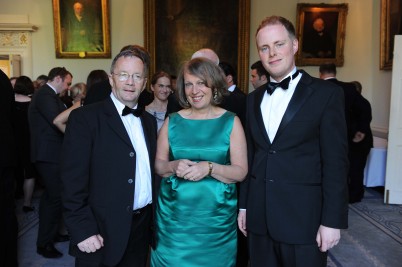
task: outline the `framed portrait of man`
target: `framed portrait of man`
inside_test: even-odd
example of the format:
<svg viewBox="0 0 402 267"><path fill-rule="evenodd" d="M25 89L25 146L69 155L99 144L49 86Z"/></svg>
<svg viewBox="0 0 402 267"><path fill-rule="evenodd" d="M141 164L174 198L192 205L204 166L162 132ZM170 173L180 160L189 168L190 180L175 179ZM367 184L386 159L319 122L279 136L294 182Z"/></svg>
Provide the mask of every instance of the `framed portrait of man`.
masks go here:
<svg viewBox="0 0 402 267"><path fill-rule="evenodd" d="M54 29L55 33L56 58L111 58L110 45L109 18L108 0L53 0Z"/></svg>
<svg viewBox="0 0 402 267"><path fill-rule="evenodd" d="M346 17L348 8L348 4L303 4L301 3L297 5L297 32L299 43L299 50L296 56L296 61L298 65L320 65L324 63L333 63L338 66L342 66L344 62L344 56L343 52L344 48L346 21Z"/></svg>

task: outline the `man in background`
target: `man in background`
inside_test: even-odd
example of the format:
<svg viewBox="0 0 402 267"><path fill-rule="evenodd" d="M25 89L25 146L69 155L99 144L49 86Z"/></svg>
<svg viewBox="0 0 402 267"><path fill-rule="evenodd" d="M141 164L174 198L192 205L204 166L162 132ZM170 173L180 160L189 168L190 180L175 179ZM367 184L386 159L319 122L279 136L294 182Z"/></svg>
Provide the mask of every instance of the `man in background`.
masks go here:
<svg viewBox="0 0 402 267"><path fill-rule="evenodd" d="M260 60L255 62L251 65L251 76L250 81L252 84L254 89L256 89L265 84L269 81L269 74L263 66Z"/></svg>
<svg viewBox="0 0 402 267"><path fill-rule="evenodd" d="M367 137L365 136L371 134L370 126L371 116L371 108L369 111L364 103L363 98L358 92L354 84L340 81L336 77L337 71L334 63L320 65L319 70L320 79L326 80L339 86L342 88L344 94L345 106L344 110L348 134L349 160L350 164L348 178L350 185L351 177L356 175L350 172L355 172L355 163L360 164L353 157L351 150L352 146L356 143L362 142ZM364 188L360 188L358 194L355 193L349 194L349 203L360 202L364 194ZM348 193L351 193L350 189ZM355 189L351 191L357 190Z"/></svg>
<svg viewBox="0 0 402 267"><path fill-rule="evenodd" d="M226 77L226 81L228 86L228 95L224 97L221 106L225 109L234 113L239 117L241 121L243 126L245 126L245 122L246 100L246 95L237 85L237 74L235 70L232 65L226 62L220 62L219 65L223 71Z"/></svg>
<svg viewBox="0 0 402 267"><path fill-rule="evenodd" d="M62 112L67 108L60 99L58 95L61 91L66 90L71 86L73 75L63 67L56 67L51 69L48 75L49 81L36 92L34 94L28 110L28 118L31 136L31 159L35 166L41 178L45 188L40 200L39 215L39 227L37 241L37 253L47 258L57 258L62 256L61 252L54 247L54 241L68 241L68 236L60 236L58 232L62 217L61 193L60 180L60 164L61 148L63 140L63 133L53 124L53 120Z"/></svg>

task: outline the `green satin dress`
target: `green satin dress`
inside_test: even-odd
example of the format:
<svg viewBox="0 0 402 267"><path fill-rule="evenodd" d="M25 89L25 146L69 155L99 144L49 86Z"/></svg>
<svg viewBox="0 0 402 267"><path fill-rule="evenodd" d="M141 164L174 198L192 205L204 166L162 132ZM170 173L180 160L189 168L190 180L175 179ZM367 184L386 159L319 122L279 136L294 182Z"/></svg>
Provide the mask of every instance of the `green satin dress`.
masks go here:
<svg viewBox="0 0 402 267"><path fill-rule="evenodd" d="M158 200L156 216L156 249L151 252L151 267L200 267L215 266L230 267L236 265L237 242L237 196L235 184L226 184L208 176L196 182L183 179L176 176L171 176L162 179ZM226 111L221 117L215 119L201 120L192 120L181 117L178 113L174 113L169 116L168 136L170 148L170 160L187 159L194 161L209 161L226 165L230 164L230 135L232 131L235 114Z"/></svg>

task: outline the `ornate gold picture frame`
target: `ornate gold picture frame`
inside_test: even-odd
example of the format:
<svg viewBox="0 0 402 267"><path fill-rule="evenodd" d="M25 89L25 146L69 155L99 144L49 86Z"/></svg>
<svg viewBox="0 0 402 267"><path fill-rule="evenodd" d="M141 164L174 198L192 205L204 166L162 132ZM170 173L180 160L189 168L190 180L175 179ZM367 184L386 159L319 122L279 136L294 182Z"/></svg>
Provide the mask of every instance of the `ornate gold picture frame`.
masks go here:
<svg viewBox="0 0 402 267"><path fill-rule="evenodd" d="M53 10L56 58L111 58L109 21L109 9L107 0L53 0Z"/></svg>
<svg viewBox="0 0 402 267"><path fill-rule="evenodd" d="M402 34L402 0L381 0L380 34L380 70L392 70L394 39L395 34Z"/></svg>
<svg viewBox="0 0 402 267"><path fill-rule="evenodd" d="M299 42L299 49L296 55L296 64L300 66L307 65L312 65L317 66L326 63L333 63L337 66L342 66L344 62L344 46L346 30L346 20L348 9L348 4L311 4L299 3L297 6L297 16L296 31Z"/></svg>
<svg viewBox="0 0 402 267"><path fill-rule="evenodd" d="M152 61L151 68L151 75L157 70L162 70L172 75L176 75L182 62L190 59L192 54L200 48L211 48L217 53L221 61L225 61L231 64L237 70L238 78L238 85L243 91L248 92L249 54L250 0L231 1L227 0L220 1L212 0L195 1L189 0L144 0L144 22L145 48L150 52Z"/></svg>

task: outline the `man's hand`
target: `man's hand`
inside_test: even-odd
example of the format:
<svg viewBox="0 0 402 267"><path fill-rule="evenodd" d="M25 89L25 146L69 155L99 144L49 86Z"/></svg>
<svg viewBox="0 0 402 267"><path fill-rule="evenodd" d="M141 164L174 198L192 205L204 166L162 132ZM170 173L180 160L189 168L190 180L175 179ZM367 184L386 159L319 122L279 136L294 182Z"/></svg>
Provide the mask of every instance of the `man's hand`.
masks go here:
<svg viewBox="0 0 402 267"><path fill-rule="evenodd" d="M325 252L337 245L340 239L340 229L331 228L320 225L316 238L317 243L319 248L320 248L320 251Z"/></svg>
<svg viewBox="0 0 402 267"><path fill-rule="evenodd" d="M246 220L246 210L240 210L238 214L238 226L240 230L244 235L245 236L247 237Z"/></svg>
<svg viewBox="0 0 402 267"><path fill-rule="evenodd" d="M365 134L359 131L357 131L354 136L353 140L352 141L356 143L360 142L365 138Z"/></svg>
<svg viewBox="0 0 402 267"><path fill-rule="evenodd" d="M99 235L94 235L92 236L77 244L77 245L80 250L80 251L88 253L94 252L104 246L103 242L103 238Z"/></svg>

